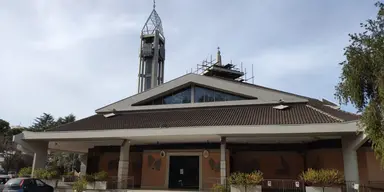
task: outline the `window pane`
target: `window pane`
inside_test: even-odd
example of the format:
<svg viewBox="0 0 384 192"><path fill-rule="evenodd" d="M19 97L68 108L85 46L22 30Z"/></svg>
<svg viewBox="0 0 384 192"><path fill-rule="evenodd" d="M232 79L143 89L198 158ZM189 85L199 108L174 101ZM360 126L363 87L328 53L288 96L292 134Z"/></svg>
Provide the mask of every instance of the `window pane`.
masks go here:
<svg viewBox="0 0 384 192"><path fill-rule="evenodd" d="M238 96L236 96L231 94L205 88L199 87L196 86L195 89L195 95L194 93L196 103L203 102L211 102L226 101L241 100L245 99L245 98Z"/></svg>
<svg viewBox="0 0 384 192"><path fill-rule="evenodd" d="M203 102L204 102L204 89L199 87L195 87L194 94L194 99L196 103Z"/></svg>
<svg viewBox="0 0 384 192"><path fill-rule="evenodd" d="M191 89L189 88L179 92L175 93L172 95L164 97L164 104L173 104L190 103L191 101Z"/></svg>
<svg viewBox="0 0 384 192"><path fill-rule="evenodd" d="M39 180L34 180L36 181L36 185L39 186L44 186L44 183L43 182Z"/></svg>
<svg viewBox="0 0 384 192"><path fill-rule="evenodd" d="M216 90L215 95L215 101L226 101L228 96L227 94L221 92L217 92Z"/></svg>

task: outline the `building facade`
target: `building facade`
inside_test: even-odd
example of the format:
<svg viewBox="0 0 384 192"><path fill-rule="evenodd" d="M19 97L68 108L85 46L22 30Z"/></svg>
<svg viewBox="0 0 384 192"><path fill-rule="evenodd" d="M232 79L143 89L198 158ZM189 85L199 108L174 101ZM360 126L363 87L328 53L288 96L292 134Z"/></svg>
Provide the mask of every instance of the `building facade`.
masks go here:
<svg viewBox="0 0 384 192"><path fill-rule="evenodd" d="M334 168L344 172L346 180L358 183L379 180L384 176L363 133L356 134L358 128L357 123L359 116L338 109L336 105L324 100L318 100L242 82L215 77L192 74L188 74L136 95L121 100L96 110L96 114L69 124L61 126L45 132L23 132L14 138L25 150L34 151L34 168L44 167L48 150L68 151L87 154L87 158L83 162L83 172L91 173L103 170L108 172L111 179L110 185L116 180L120 188L133 187L157 189L178 188L208 189L215 183L224 183L227 176L235 171L248 172L256 170L262 171L266 179L297 179L300 173L309 168Z"/></svg>

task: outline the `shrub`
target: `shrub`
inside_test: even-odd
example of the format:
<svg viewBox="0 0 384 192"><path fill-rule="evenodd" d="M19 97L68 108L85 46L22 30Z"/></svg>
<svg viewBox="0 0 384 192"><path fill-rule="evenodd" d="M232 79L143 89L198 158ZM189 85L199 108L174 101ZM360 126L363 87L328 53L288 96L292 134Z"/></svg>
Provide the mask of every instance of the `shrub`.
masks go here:
<svg viewBox="0 0 384 192"><path fill-rule="evenodd" d="M77 192L81 192L85 190L87 185L87 180L84 178L82 178L73 183L73 185L72 189Z"/></svg>
<svg viewBox="0 0 384 192"><path fill-rule="evenodd" d="M106 181L108 178L108 173L104 171L100 171L102 172L98 172L91 175L85 175L85 179L89 182L102 181Z"/></svg>
<svg viewBox="0 0 384 192"><path fill-rule="evenodd" d="M55 170L52 171L44 169L36 169L34 172L34 173L33 177L36 178L49 180L52 179L56 179L59 175L57 171Z"/></svg>
<svg viewBox="0 0 384 192"><path fill-rule="evenodd" d="M243 185L247 184L245 182L245 173L238 172L234 172L236 173L233 173L228 177L227 182L228 184L233 185Z"/></svg>
<svg viewBox="0 0 384 192"><path fill-rule="evenodd" d="M102 172L99 172L95 174L94 175L95 181L106 181L108 178L108 173L104 171L100 171Z"/></svg>
<svg viewBox="0 0 384 192"><path fill-rule="evenodd" d="M260 184L263 180L263 173L259 171L254 171L254 172L247 174L245 174L245 181L246 185L255 185Z"/></svg>
<svg viewBox="0 0 384 192"><path fill-rule="evenodd" d="M227 192L227 188L223 185L219 184L215 184L212 188L212 192Z"/></svg>
<svg viewBox="0 0 384 192"><path fill-rule="evenodd" d="M32 167L25 167L21 169L20 168L18 175L18 177L27 177L31 176L32 171Z"/></svg>
<svg viewBox="0 0 384 192"><path fill-rule="evenodd" d="M70 172L68 172L64 173L64 176L74 176L74 172L72 171Z"/></svg>
<svg viewBox="0 0 384 192"><path fill-rule="evenodd" d="M31 176L32 172L32 167L25 167L21 169L20 169L19 173L17 175L20 177L27 177Z"/></svg>
<svg viewBox="0 0 384 192"><path fill-rule="evenodd" d="M329 186L340 185L344 183L344 175L339 171L335 169L319 169L321 170L308 169L308 170L304 172L300 175L300 179L304 181L307 185L320 186Z"/></svg>
<svg viewBox="0 0 384 192"><path fill-rule="evenodd" d="M227 182L231 185L242 185L240 186L255 185L260 184L263 180L263 173L259 171L255 171L251 173L243 173L237 172L230 175Z"/></svg>

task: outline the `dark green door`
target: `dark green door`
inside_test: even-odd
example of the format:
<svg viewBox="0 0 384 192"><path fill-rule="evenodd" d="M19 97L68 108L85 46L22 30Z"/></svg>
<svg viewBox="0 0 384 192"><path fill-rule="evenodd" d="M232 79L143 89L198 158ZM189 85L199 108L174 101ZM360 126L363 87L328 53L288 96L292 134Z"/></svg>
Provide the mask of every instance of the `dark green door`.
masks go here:
<svg viewBox="0 0 384 192"><path fill-rule="evenodd" d="M174 189L199 189L199 156L170 156L169 179L169 188Z"/></svg>

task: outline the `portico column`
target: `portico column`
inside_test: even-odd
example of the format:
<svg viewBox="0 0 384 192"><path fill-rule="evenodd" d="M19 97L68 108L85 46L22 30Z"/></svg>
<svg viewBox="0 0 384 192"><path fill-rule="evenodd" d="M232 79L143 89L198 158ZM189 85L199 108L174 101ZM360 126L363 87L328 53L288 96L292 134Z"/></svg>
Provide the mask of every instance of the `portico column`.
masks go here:
<svg viewBox="0 0 384 192"><path fill-rule="evenodd" d="M86 152L85 154L81 154L80 159L81 163L80 168L80 174L83 176L87 175L86 174L87 167L88 155Z"/></svg>
<svg viewBox="0 0 384 192"><path fill-rule="evenodd" d="M42 142L44 141L40 142L29 143L32 149L34 154L33 159L32 170L31 177L33 177L36 169L44 169L47 161L48 149L48 142Z"/></svg>
<svg viewBox="0 0 384 192"><path fill-rule="evenodd" d="M129 162L130 145L130 141L126 140L124 140L121 146L120 151L120 155L118 167L118 188L121 189L127 189L128 187L128 180Z"/></svg>
<svg viewBox="0 0 384 192"><path fill-rule="evenodd" d="M344 169L345 181L348 182L347 185L347 189L350 189L354 186L352 186L353 183L358 184L359 182L359 178L358 161L356 149L354 147L354 141L358 138L354 135L350 135L352 136L343 136L342 139L342 149L343 157Z"/></svg>
<svg viewBox="0 0 384 192"><path fill-rule="evenodd" d="M220 154L220 174L221 178L220 183L221 185L225 185L226 183L226 137L221 137Z"/></svg>

